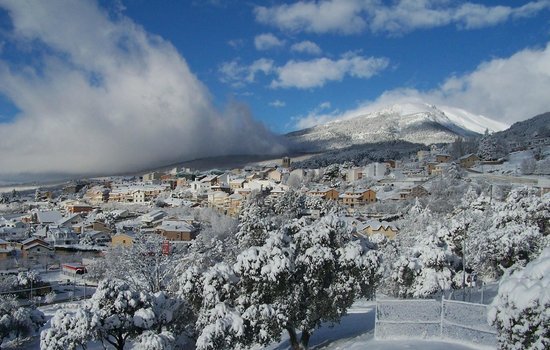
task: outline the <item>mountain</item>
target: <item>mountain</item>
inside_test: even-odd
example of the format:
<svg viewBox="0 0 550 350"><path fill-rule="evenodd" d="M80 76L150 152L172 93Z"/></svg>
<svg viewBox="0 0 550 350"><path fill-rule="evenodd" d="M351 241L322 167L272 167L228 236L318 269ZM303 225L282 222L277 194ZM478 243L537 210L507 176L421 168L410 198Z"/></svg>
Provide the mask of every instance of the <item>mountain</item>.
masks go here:
<svg viewBox="0 0 550 350"><path fill-rule="evenodd" d="M296 148L308 150L323 150L348 147L368 143L374 143L399 140L415 143L427 144L440 143L450 143L458 137L467 137L481 134L487 129L493 132L506 129L508 125L456 108L442 107L421 103L404 103L389 106L380 110L333 121L325 124L287 134L286 136Z"/></svg>
<svg viewBox="0 0 550 350"><path fill-rule="evenodd" d="M511 127L503 131L493 134L494 137L499 138L508 143L525 143L536 138L541 138L550 137L550 112L546 112L526 120L514 123Z"/></svg>

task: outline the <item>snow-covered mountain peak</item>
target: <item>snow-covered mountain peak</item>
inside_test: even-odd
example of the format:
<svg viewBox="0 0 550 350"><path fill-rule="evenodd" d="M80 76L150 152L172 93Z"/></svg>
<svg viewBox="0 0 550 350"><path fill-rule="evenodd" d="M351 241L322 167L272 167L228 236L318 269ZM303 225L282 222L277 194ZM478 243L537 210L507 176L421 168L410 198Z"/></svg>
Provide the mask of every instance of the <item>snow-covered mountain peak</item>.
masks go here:
<svg viewBox="0 0 550 350"><path fill-rule="evenodd" d="M418 101L406 101L403 102L376 108L369 106L352 111L331 122L289 134L288 137L299 144L309 145L315 148L340 148L358 144L400 140L425 144L453 142L457 137L466 137L484 133L486 129L493 132L506 129L507 125L490 119L483 116L474 114L458 108L443 106L437 106Z"/></svg>

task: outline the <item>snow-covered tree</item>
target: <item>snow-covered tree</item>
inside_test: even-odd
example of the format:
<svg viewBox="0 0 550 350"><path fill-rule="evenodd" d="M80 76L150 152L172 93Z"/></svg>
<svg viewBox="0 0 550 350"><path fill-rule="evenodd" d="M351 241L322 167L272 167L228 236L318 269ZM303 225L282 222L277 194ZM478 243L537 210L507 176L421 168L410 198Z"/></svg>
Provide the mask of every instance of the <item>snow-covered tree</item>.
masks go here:
<svg viewBox="0 0 550 350"><path fill-rule="evenodd" d="M38 331L40 327L44 325L45 321L44 314L33 305L25 306L20 306L15 296L11 295L0 295L0 347L5 338L16 339L21 339Z"/></svg>
<svg viewBox="0 0 550 350"><path fill-rule="evenodd" d="M451 242L449 230L440 223L435 222L425 228L423 232L419 232L413 245L409 247L401 246L401 254L394 265L394 269L391 276L397 287L395 294L402 297L428 297L441 292L457 287L457 273L461 267L460 260L453 250L453 246Z"/></svg>
<svg viewBox="0 0 550 350"><path fill-rule="evenodd" d="M109 344L118 350L123 350L128 339L136 339L143 349L156 349L152 344L165 344L174 338L170 335L172 330L182 331L182 324L178 324L178 315L186 313L181 311L182 301L170 297L162 291L154 294L136 290L129 284L121 280L107 279L100 282L92 298L88 301L75 313L62 310L58 311L52 320L51 328L41 333L41 349L75 349L79 347L85 348L90 339L100 341L105 345Z"/></svg>
<svg viewBox="0 0 550 350"><path fill-rule="evenodd" d="M468 234L467 243L467 255L472 267L490 279L495 279L501 276L507 268L517 264L523 266L539 254L543 248L550 244L550 195L545 195L542 199L534 189L522 187L513 189L508 195L504 202L494 201L485 211L476 213L474 209L470 211L471 223Z"/></svg>
<svg viewBox="0 0 550 350"><path fill-rule="evenodd" d="M507 147L502 139L494 135L489 135L485 134L482 138L479 143L477 155L483 160L496 160L503 157L507 154Z"/></svg>
<svg viewBox="0 0 550 350"><path fill-rule="evenodd" d="M106 253L104 262L98 262L98 266L95 266L94 274L99 274L104 273L104 277L123 280L130 284L137 290L142 290L149 293L154 293L167 290L171 283L178 262L181 258L181 254L177 251L173 251L169 254L164 254L162 250L163 237L155 234L140 234L136 236L132 245L128 247L117 246L111 249ZM101 269L102 266L108 268Z"/></svg>
<svg viewBox="0 0 550 350"><path fill-rule="evenodd" d="M269 231L263 244L250 247L238 256L235 265L219 264L203 274L189 272L182 280L181 292L186 295L195 295L194 304L199 313L198 327L200 332L197 342L197 349L209 349L247 347L253 344L267 344L278 339L282 331L288 331L293 349L307 347L312 332L324 322L337 322L358 297L372 294L378 275L379 257L376 251L368 249L366 242L356 240L337 216L329 215L317 221L307 218L295 219L280 228ZM297 336L301 330L301 339Z"/></svg>
<svg viewBox="0 0 550 350"><path fill-rule="evenodd" d="M539 257L526 265L524 269L519 270L510 275L503 278L500 284L498 294L491 305L488 316L489 321L497 327L499 348L504 349L518 349L541 350L550 348L550 296L549 292L550 288L550 247L547 247Z"/></svg>
<svg viewBox="0 0 550 350"><path fill-rule="evenodd" d="M50 322L50 328L42 332L40 346L44 350L75 350L79 348L86 349L88 343L92 337L92 317L88 310L83 308L73 313L62 309L57 311L52 318Z"/></svg>

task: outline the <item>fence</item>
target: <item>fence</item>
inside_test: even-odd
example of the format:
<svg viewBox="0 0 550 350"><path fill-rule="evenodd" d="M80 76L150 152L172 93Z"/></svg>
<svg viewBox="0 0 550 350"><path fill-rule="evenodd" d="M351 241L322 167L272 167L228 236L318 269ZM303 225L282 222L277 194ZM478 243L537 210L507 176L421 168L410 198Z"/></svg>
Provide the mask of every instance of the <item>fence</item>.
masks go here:
<svg viewBox="0 0 550 350"><path fill-rule="evenodd" d="M442 299L441 301L433 300L378 300L376 305L375 338L380 340L387 339L449 339L489 346L496 346L496 332L487 322L487 305L455 301Z"/></svg>

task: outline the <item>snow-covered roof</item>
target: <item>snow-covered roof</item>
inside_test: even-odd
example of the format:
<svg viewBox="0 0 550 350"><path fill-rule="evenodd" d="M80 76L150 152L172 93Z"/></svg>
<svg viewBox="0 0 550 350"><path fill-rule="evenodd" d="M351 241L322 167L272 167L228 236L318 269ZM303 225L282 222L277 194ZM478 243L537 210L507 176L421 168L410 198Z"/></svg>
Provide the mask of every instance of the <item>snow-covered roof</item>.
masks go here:
<svg viewBox="0 0 550 350"><path fill-rule="evenodd" d="M185 221L177 220L164 220L161 225L157 227L157 229L162 230L168 231L187 232L191 232L195 231L195 227Z"/></svg>
<svg viewBox="0 0 550 350"><path fill-rule="evenodd" d="M386 221L381 222L377 220L371 220L364 222L359 225L359 230L362 231L368 228L369 226L372 230L376 231L382 229L387 230L388 228L394 231L395 231L399 230L396 228L398 227L393 224Z"/></svg>
<svg viewBox="0 0 550 350"><path fill-rule="evenodd" d="M58 211L40 211L36 213L38 222L43 223L53 223L57 222L63 218L62 214Z"/></svg>
<svg viewBox="0 0 550 350"><path fill-rule="evenodd" d="M155 210L143 215L142 214L141 221L144 222L150 222L162 219L164 217L168 214L167 213L161 210Z"/></svg>
<svg viewBox="0 0 550 350"><path fill-rule="evenodd" d="M67 217L64 217L56 222L56 225L61 226L71 222L72 220L80 217L80 218L82 217L80 213L76 213Z"/></svg>
<svg viewBox="0 0 550 350"><path fill-rule="evenodd" d="M46 245L47 245L47 242L39 238L35 237L31 237L21 242L22 245L27 245L34 241L41 242L41 244Z"/></svg>

